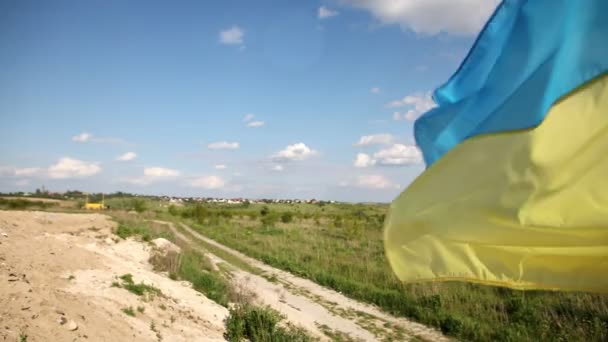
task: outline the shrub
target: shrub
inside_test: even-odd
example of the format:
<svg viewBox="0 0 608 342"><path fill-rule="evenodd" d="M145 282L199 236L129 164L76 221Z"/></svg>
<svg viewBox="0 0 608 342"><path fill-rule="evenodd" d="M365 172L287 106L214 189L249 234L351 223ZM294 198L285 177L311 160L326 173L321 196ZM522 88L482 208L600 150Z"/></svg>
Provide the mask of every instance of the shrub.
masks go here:
<svg viewBox="0 0 608 342"><path fill-rule="evenodd" d="M225 337L230 341L241 341L245 339L252 341L267 342L292 342L290 341L299 342L312 341L312 338L306 334L304 330L290 326L284 327L276 326L283 318L280 314L268 307L258 307L247 304L240 304L232 308L226 322L227 331Z"/></svg>
<svg viewBox="0 0 608 342"><path fill-rule="evenodd" d="M281 216L281 221L284 223L289 223L293 221L293 214L290 212L284 212Z"/></svg>
<svg viewBox="0 0 608 342"><path fill-rule="evenodd" d="M132 202L132 206L134 210L138 213L141 213L147 210L146 202L142 199L133 199Z"/></svg>
<svg viewBox="0 0 608 342"><path fill-rule="evenodd" d="M169 206L168 209L169 214L173 216L177 216L179 215L179 211L176 206L172 204L172 205Z"/></svg>
<svg viewBox="0 0 608 342"><path fill-rule="evenodd" d="M276 224L278 220L278 216L274 215L266 215L261 218L261 222L263 227L272 227Z"/></svg>

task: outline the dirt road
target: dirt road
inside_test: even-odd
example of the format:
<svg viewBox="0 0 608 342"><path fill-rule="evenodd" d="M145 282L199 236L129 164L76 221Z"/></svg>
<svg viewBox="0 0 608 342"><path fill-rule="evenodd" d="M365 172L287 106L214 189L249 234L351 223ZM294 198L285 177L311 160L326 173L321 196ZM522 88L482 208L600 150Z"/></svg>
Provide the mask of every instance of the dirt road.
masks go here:
<svg viewBox="0 0 608 342"><path fill-rule="evenodd" d="M255 260L203 236L182 223L178 228L168 222L154 221L158 223L165 223L176 235L180 239L192 244L197 240L216 247L245 262L250 266L258 270L258 272L248 272L232 264L233 281L248 290L257 294L257 300L260 304L269 305L286 316L288 320L307 329L323 340L329 335L339 336L344 339L368 341L388 340L403 341L418 339L433 341L448 341L440 333L423 325L401 318L394 317L382 312L373 306L355 301L339 293L323 287L309 280L298 277ZM231 263L208 251L208 257L216 263Z"/></svg>

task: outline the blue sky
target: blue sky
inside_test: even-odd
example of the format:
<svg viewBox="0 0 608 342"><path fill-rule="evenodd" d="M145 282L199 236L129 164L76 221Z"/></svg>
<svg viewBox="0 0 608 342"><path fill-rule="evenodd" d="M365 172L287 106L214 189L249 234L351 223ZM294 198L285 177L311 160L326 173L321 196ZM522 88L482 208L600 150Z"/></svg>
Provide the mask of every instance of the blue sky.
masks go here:
<svg viewBox="0 0 608 342"><path fill-rule="evenodd" d="M334 199L349 201L390 201L425 168L412 138L412 120L433 106L429 94L455 71L498 1L476 0L196 1L4 1L0 2L0 191L32 190L43 185L52 190L118 191L165 195Z"/></svg>

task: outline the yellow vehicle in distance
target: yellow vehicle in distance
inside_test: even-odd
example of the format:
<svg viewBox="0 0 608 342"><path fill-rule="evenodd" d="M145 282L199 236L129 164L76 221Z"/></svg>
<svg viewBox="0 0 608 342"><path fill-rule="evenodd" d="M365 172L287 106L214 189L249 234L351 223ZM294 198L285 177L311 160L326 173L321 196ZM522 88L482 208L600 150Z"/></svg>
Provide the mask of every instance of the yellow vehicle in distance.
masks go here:
<svg viewBox="0 0 608 342"><path fill-rule="evenodd" d="M102 193L102 200L100 203L90 202L89 201L88 195L87 193L86 200L84 205L84 209L89 210L103 210L107 208L105 205L104 200L104 196Z"/></svg>

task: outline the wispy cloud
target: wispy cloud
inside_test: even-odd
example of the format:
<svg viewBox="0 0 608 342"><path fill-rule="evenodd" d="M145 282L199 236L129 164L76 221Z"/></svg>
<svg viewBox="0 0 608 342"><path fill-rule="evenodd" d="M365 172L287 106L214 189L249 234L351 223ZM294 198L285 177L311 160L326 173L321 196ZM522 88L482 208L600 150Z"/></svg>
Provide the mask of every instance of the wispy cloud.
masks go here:
<svg viewBox="0 0 608 342"><path fill-rule="evenodd" d="M137 156L138 155L134 152L128 152L116 158L117 161L129 161L134 160Z"/></svg>
<svg viewBox="0 0 608 342"><path fill-rule="evenodd" d="M85 132L84 132L72 137L72 141L79 142L87 142L91 140L92 136L92 134Z"/></svg>
<svg viewBox="0 0 608 342"><path fill-rule="evenodd" d="M358 153L353 163L354 166L358 168L365 168L375 166L402 166L418 164L422 162L422 155L419 149L415 145L393 144L392 146L380 150L371 155L364 153Z"/></svg>
<svg viewBox="0 0 608 342"><path fill-rule="evenodd" d="M433 99L430 92L423 93L419 92L406 96L402 99L389 102L386 106L390 108L403 107L409 107L408 111L402 112L397 111L393 113L393 120L402 120L413 121L426 112L437 106Z"/></svg>
<svg viewBox="0 0 608 342"><path fill-rule="evenodd" d="M206 189L210 190L223 188L226 183L221 177L212 175L213 176L205 176L197 177L192 179L187 183L192 187Z"/></svg>
<svg viewBox="0 0 608 342"><path fill-rule="evenodd" d="M247 127L251 127L255 128L264 126L266 122L258 120L254 120L256 115L249 113L247 114L246 114L243 120Z"/></svg>
<svg viewBox="0 0 608 342"><path fill-rule="evenodd" d="M263 121L252 121L247 123L247 127L251 127L255 128L264 126L265 124L265 122Z"/></svg>
<svg viewBox="0 0 608 342"><path fill-rule="evenodd" d="M112 137L98 137L88 132L83 132L79 134L72 137L72 141L80 143L97 143L118 144L124 144L127 142L123 139Z"/></svg>
<svg viewBox="0 0 608 342"><path fill-rule="evenodd" d="M369 175L360 175L350 180L341 181L338 186L345 187L354 187L367 189L372 190L400 189L400 185L393 182L385 176L377 174L373 174Z"/></svg>
<svg viewBox="0 0 608 342"><path fill-rule="evenodd" d="M244 42L244 32L239 26L235 25L227 29L220 31L219 36L219 41L223 44L243 46Z"/></svg>
<svg viewBox="0 0 608 342"><path fill-rule="evenodd" d="M386 133L380 133L382 134L377 134L362 136L359 141L352 145L357 146L381 145L388 145L392 143L396 140L394 136L390 134Z"/></svg>
<svg viewBox="0 0 608 342"><path fill-rule="evenodd" d="M382 90L378 87L372 87L370 90L371 93L374 94L379 94L381 91Z"/></svg>
<svg viewBox="0 0 608 342"><path fill-rule="evenodd" d="M255 115L251 113L249 113L245 115L243 119L243 122L248 122L254 119L255 117Z"/></svg>
<svg viewBox="0 0 608 342"><path fill-rule="evenodd" d="M225 149L230 150L238 149L241 145L237 142L219 141L220 142L216 142L208 144L208 149L215 150L221 150Z"/></svg>
<svg viewBox="0 0 608 342"><path fill-rule="evenodd" d="M174 180L180 176L181 176L181 172L177 170L169 168L163 167L145 167L143 171L143 176L132 178L125 179L126 182L138 185L146 185L157 182L162 181L167 181Z"/></svg>
<svg viewBox="0 0 608 342"><path fill-rule="evenodd" d="M324 6L320 6L318 10L318 18L321 19L326 19L339 15L339 12L335 10L330 9Z"/></svg>

